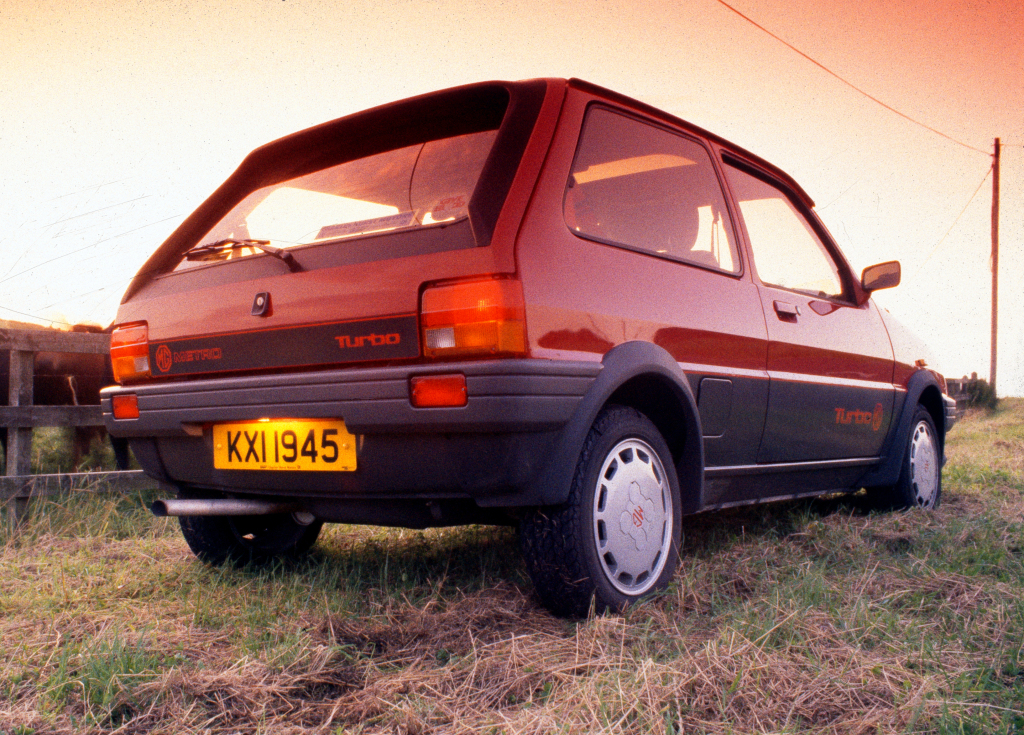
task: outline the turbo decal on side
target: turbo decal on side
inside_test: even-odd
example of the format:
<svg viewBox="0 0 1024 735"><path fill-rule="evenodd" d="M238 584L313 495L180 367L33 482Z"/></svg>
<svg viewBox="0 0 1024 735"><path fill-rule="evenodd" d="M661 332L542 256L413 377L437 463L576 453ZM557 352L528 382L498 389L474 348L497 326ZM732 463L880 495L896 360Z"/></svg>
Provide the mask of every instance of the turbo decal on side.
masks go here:
<svg viewBox="0 0 1024 735"><path fill-rule="evenodd" d="M835 407L835 424L854 424L871 425L873 431L878 431L883 423L884 411L883 407L881 403L877 403L873 411L864 411L857 409L846 409L839 407Z"/></svg>

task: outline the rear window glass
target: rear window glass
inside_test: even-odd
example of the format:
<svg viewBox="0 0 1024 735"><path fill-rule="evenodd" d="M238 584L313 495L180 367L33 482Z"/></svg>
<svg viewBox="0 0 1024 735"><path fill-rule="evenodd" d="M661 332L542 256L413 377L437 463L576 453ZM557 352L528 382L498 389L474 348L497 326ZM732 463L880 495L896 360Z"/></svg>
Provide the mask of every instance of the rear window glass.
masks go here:
<svg viewBox="0 0 1024 735"><path fill-rule="evenodd" d="M564 199L564 217L569 228L578 235L733 273L741 269L722 192L707 150L693 140L602 108L594 108L588 113Z"/></svg>
<svg viewBox="0 0 1024 735"><path fill-rule="evenodd" d="M489 130L420 143L350 161L254 191L234 207L199 242L176 267L181 270L215 261L230 260L264 252L253 241L281 249L416 228L441 227L467 218L469 202L498 131Z"/></svg>

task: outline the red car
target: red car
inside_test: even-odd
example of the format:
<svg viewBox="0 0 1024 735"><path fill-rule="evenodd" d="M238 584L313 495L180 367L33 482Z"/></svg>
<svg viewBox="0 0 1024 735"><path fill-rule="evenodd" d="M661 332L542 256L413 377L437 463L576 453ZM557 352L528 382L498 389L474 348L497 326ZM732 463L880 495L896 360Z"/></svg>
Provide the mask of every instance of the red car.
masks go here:
<svg viewBox="0 0 1024 735"><path fill-rule="evenodd" d="M177 497L155 503L154 512L178 516L189 547L206 562L258 560L311 547L324 521L422 527L472 523L517 524L528 568L543 602L560 615L619 608L667 584L678 562L682 515L733 505L865 488L880 506L932 508L939 502L944 439L955 405L921 345L870 300L871 291L899 284L899 263L882 263L855 275L812 208L810 197L784 172L735 145L652 107L583 81L550 79L470 85L400 101L308 129L260 148L162 244L133 280L120 306L110 352L119 386L104 391L103 406L110 434L127 438L147 474L177 489Z"/></svg>

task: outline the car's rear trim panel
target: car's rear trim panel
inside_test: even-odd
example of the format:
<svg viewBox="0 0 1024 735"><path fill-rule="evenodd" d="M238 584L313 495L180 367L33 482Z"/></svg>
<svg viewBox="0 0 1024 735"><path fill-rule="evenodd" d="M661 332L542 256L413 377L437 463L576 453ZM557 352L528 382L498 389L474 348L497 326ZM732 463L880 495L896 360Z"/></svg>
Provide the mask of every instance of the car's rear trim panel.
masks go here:
<svg viewBox="0 0 1024 735"><path fill-rule="evenodd" d="M534 480L548 459L557 436L572 416L603 367L598 363L522 359L336 370L282 375L223 378L104 389L101 402L110 433L129 439L148 473L166 482L224 492L289 497L408 498L472 498L482 505L534 505L546 502L546 488ZM212 424L254 420L262 418L341 418L357 439L357 470L340 472L221 470L213 468ZM452 373L466 375L468 405L456 408L413 408L408 397L411 377ZM112 395L135 392L139 406L139 419L115 420L110 413Z"/></svg>
<svg viewBox="0 0 1024 735"><path fill-rule="evenodd" d="M157 340L149 343L150 363L156 376L167 376L275 368L284 369L344 362L362 362L379 360L416 358L419 354L417 319L415 313L381 318L350 320L343 322L283 327L169 340Z"/></svg>
<svg viewBox="0 0 1024 735"><path fill-rule="evenodd" d="M352 433L439 431L479 432L548 430L564 425L601 369L600 363L521 360L410 365L210 379L104 389L101 402L109 431L117 437L188 436L187 425L281 417L294 418L343 418ZM464 408L414 408L409 401L408 381L415 376L461 372L466 377L468 402ZM115 420L111 414L111 397L121 392L138 395L139 419Z"/></svg>

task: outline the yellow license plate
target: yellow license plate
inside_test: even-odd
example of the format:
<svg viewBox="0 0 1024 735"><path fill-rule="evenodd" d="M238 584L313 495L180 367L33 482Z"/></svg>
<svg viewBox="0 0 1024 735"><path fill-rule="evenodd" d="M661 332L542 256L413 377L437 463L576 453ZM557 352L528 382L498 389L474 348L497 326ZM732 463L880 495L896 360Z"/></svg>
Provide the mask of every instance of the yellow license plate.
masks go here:
<svg viewBox="0 0 1024 735"><path fill-rule="evenodd" d="M272 420L254 422L219 424L213 426L213 456L215 469L331 471L354 471L356 467L356 440L341 420Z"/></svg>

